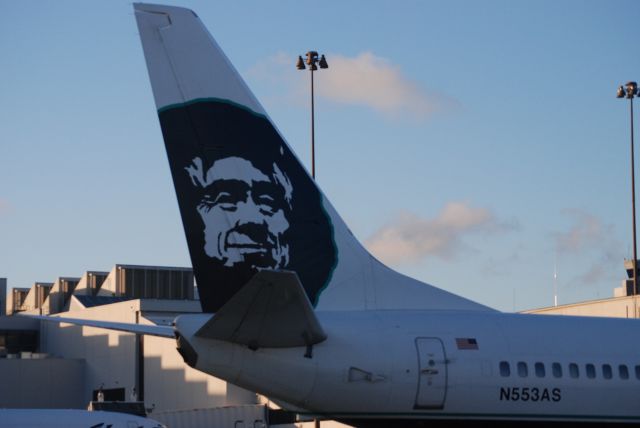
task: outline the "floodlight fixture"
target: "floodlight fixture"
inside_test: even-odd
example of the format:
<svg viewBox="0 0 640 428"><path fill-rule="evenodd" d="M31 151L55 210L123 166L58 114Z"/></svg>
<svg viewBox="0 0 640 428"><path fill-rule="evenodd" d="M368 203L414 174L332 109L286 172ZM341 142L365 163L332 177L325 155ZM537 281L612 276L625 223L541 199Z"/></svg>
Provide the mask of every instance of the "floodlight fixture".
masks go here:
<svg viewBox="0 0 640 428"><path fill-rule="evenodd" d="M623 86L618 87L617 94L617 98L627 98L630 102L630 133L631 137L630 141L631 173L632 212L632 230L633 252L633 295L640 294L640 290L638 288L637 271L637 254L636 231L636 219L635 196L635 168L634 161L635 157L634 152L634 125L633 98L639 95L637 82L629 81Z"/></svg>
<svg viewBox="0 0 640 428"><path fill-rule="evenodd" d="M306 69L305 62L308 66L311 73L311 156L312 178L315 178L315 147L314 124L314 71L318 70L318 66L322 69L326 69L329 67L324 54L319 57L318 51L309 51L305 54L307 59L303 61L302 57L298 56L296 67L298 70L302 70Z"/></svg>

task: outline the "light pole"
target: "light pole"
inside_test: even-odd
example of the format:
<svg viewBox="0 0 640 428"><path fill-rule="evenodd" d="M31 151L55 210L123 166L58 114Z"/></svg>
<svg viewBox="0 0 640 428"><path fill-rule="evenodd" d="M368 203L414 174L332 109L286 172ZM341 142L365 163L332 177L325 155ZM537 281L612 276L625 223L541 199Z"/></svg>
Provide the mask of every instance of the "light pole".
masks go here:
<svg viewBox="0 0 640 428"><path fill-rule="evenodd" d="M634 160L634 128L633 105L633 99L636 95L640 95L636 82L629 82L624 86L620 86L617 91L617 98L628 98L630 101L630 121L631 143L631 175L632 207L632 216L633 238L633 295L637 295L639 291L637 281L637 257L636 234L635 192L635 183Z"/></svg>
<svg viewBox="0 0 640 428"><path fill-rule="evenodd" d="M312 176L315 180L315 152L314 129L314 71L318 70L318 66L322 69L327 69L328 65L323 54L319 59L317 51L310 51L306 53L306 61L303 61L302 57L299 56L295 67L299 70L305 70L305 62L309 67L311 78L311 147L312 169Z"/></svg>

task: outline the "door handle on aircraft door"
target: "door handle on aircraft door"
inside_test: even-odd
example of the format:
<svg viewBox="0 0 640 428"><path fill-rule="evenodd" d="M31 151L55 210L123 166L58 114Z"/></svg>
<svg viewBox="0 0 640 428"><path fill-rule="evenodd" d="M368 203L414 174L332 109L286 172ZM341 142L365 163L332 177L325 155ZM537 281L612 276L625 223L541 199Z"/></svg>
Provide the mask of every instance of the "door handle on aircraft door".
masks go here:
<svg viewBox="0 0 640 428"><path fill-rule="evenodd" d="M421 369L420 373L430 375L435 375L439 373L440 372L436 369L426 368L425 369Z"/></svg>

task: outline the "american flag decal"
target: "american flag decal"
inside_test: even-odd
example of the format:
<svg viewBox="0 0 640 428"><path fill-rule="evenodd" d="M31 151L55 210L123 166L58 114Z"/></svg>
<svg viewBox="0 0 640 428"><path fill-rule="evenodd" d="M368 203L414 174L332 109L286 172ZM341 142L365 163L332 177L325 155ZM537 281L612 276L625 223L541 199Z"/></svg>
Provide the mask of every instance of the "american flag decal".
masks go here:
<svg viewBox="0 0 640 428"><path fill-rule="evenodd" d="M458 349L463 350L477 350L479 349L477 341L475 338L456 338L456 344Z"/></svg>

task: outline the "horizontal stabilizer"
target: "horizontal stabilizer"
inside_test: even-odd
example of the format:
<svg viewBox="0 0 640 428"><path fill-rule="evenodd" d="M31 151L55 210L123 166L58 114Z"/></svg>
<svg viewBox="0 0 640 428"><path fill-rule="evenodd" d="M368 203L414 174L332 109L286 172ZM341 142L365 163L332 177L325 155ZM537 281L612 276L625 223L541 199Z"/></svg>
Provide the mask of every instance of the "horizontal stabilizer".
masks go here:
<svg viewBox="0 0 640 428"><path fill-rule="evenodd" d="M196 336L246 345L254 349L263 347L272 348L307 346L324 341L327 337L316 317L310 302L296 273L289 271L262 270L254 275L252 279L244 286L197 332Z"/></svg>
<svg viewBox="0 0 640 428"><path fill-rule="evenodd" d="M148 325L116 322L81 319L50 316L26 315L22 315L51 322L67 323L84 326L100 328L126 332L137 334L148 335L171 338L175 337L173 328L169 326Z"/></svg>

